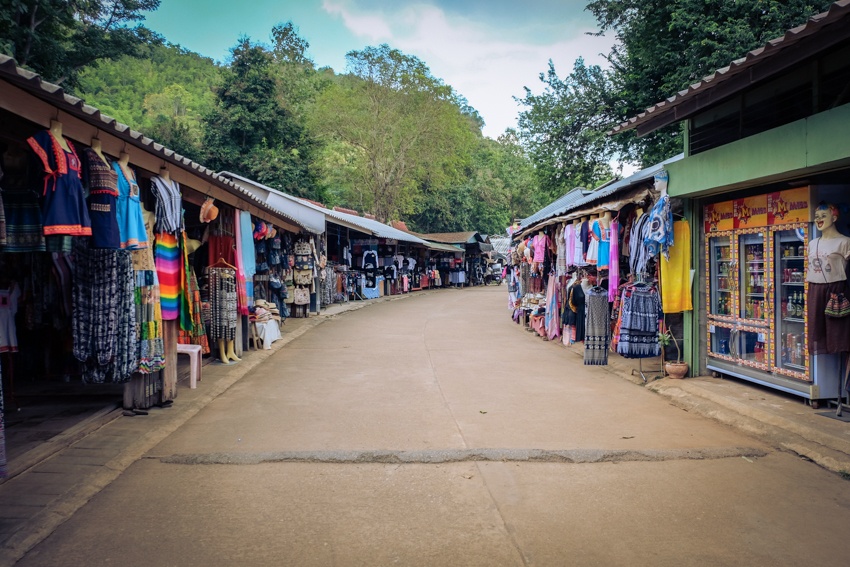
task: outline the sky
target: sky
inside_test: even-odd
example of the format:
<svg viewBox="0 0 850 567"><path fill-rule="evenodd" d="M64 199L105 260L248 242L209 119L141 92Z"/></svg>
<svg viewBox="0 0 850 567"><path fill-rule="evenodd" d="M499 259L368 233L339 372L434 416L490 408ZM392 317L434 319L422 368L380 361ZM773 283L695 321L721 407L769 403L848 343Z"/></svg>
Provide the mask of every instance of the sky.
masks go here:
<svg viewBox="0 0 850 567"><path fill-rule="evenodd" d="M164 36L166 40L221 62L228 60L230 50L241 36L246 35L254 41L269 44L273 25L291 21L310 46L308 52L317 67L331 67L337 72L345 72L345 53L385 43L425 62L434 76L440 78L468 100L485 121L484 135L494 138L516 125L520 106L513 97L523 98L527 86L536 94L544 90L538 74L546 72L551 58L559 76L564 77L570 72L576 59L582 56L588 64L605 65L602 55L610 51L612 39L587 35L596 31L594 16L584 10L587 0L241 0L162 0L158 10L146 14L146 26Z"/></svg>

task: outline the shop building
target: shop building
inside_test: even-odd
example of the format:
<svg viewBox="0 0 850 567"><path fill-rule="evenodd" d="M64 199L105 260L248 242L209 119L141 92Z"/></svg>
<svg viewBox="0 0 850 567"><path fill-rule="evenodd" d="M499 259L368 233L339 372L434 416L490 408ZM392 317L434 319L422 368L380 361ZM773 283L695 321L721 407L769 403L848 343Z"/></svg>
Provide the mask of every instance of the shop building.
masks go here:
<svg viewBox="0 0 850 567"><path fill-rule="evenodd" d="M743 379L811 400L813 406L848 395L843 384L850 345L827 345L824 335L843 337L850 318L827 318L820 293L835 277L820 268L820 249L850 236L850 1L841 0L821 14L620 125L613 133L635 129L639 136L683 120L685 128L685 158L668 165L670 195L683 201L685 215L699 236L692 241L691 257L695 270L696 309L685 316L686 358L698 373L714 373ZM821 232L813 221L820 204L836 205L838 232L830 232L831 218Z"/></svg>
<svg viewBox="0 0 850 567"><path fill-rule="evenodd" d="M73 406L76 400L109 396L122 401L125 413L138 416L151 407L170 405L178 396L178 367L191 374L181 352L202 353L205 361L236 362L256 327L259 301L266 306L259 313L268 324L267 343L275 340L271 328L285 317L285 306L263 277L300 243L311 242L310 225L287 214L226 178L174 152L109 117L0 55L0 212L0 318L0 366L3 378L0 402L0 477L7 472L4 466L28 447L41 442L39 437L25 438L6 431L46 398ZM311 261L322 253L320 245L308 249Z"/></svg>

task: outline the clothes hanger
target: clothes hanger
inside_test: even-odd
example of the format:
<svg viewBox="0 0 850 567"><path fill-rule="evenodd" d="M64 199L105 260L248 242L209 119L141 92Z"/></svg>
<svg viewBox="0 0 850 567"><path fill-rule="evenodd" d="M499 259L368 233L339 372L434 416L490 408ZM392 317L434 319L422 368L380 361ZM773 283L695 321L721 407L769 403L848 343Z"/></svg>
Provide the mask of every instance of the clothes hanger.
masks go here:
<svg viewBox="0 0 850 567"><path fill-rule="evenodd" d="M219 258L218 260L208 267L216 267L222 264L234 270L238 269L234 266L225 261L223 258Z"/></svg>

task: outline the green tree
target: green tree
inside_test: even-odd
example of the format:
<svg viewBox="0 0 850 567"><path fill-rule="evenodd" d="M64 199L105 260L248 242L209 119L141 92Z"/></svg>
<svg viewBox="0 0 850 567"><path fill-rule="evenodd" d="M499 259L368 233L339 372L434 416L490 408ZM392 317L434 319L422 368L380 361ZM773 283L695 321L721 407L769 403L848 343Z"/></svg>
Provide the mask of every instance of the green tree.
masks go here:
<svg viewBox="0 0 850 567"><path fill-rule="evenodd" d="M415 230L426 233L476 230L486 234L503 234L514 218L521 218L529 215L539 208L542 203L536 187L533 168L515 133L509 130L497 140L479 138L467 169L467 176L461 183L444 187L425 187L417 196L417 212L411 218L411 224Z"/></svg>
<svg viewBox="0 0 850 567"><path fill-rule="evenodd" d="M525 108L520 113L518 122L519 134L533 163L541 191L551 200L561 196L576 186L594 187L600 182L610 179L613 175L610 163L612 155L606 132L617 123L611 116L607 93L609 89L608 75L598 66L587 66L580 57L575 63L572 73L563 79L559 78L551 59L547 74L540 73L540 80L546 87L541 94L535 95L526 86L524 98L519 101Z"/></svg>
<svg viewBox="0 0 850 567"><path fill-rule="evenodd" d="M826 10L832 2L827 0L666 0L592 0L587 7L597 19L601 33L613 32L617 43L608 57L612 67L610 99L612 115L618 122L630 118L728 64L732 61L784 34L786 30L803 23L812 15ZM648 166L668 158L683 150L681 126L673 125L638 139L632 132L615 137L619 153L629 160Z"/></svg>
<svg viewBox="0 0 850 567"><path fill-rule="evenodd" d="M72 87L76 85L77 74L83 67L95 65L102 59L115 59L126 54L134 54L137 47L152 34L140 25L131 29L130 24L144 19L142 12L156 10L161 0L10 0L0 5L0 50L16 59L18 64L33 70L49 81Z"/></svg>
<svg viewBox="0 0 850 567"><path fill-rule="evenodd" d="M104 61L95 68L86 68L80 72L77 94L102 111L183 155L199 161L202 157L202 118L210 112L215 102L214 87L219 82L220 69L212 60L175 45L166 44L157 38L139 47L139 57L126 56L116 60Z"/></svg>
<svg viewBox="0 0 850 567"><path fill-rule="evenodd" d="M206 161L212 168L232 171L295 195L313 196L315 185L309 166L313 145L303 128L280 102L273 66L273 56L269 51L243 37L232 50L232 61L217 92L216 104L205 122L204 143Z"/></svg>
<svg viewBox="0 0 850 567"><path fill-rule="evenodd" d="M310 122L310 128L325 139L334 157L322 161L325 166L342 161L348 177L342 180L331 168L323 167L323 175L344 204L356 209L373 212L382 222L399 218L415 210L416 195L426 187L444 187L462 176L476 137L472 123L456 104L459 98L450 87L431 75L427 65L419 59L385 45L347 53L348 74L339 77L318 96Z"/></svg>

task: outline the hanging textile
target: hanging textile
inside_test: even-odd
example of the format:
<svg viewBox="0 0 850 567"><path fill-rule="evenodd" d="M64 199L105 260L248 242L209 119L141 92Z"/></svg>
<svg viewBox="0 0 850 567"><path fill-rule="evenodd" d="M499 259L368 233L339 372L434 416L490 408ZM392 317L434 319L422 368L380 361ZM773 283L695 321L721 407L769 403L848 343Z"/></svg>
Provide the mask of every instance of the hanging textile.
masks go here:
<svg viewBox="0 0 850 567"><path fill-rule="evenodd" d="M120 244L122 248L133 250L147 247L151 245L147 237L140 199L140 191L133 172L127 167L127 174L118 162L111 164L117 175L119 195L117 201L116 211L120 237Z"/></svg>
<svg viewBox="0 0 850 567"><path fill-rule="evenodd" d="M586 251L586 263L595 267L598 263L599 245L601 234L601 225L598 219L595 219L589 222L588 239L588 245Z"/></svg>
<svg viewBox="0 0 850 567"><path fill-rule="evenodd" d="M573 225L569 223L567 223L564 229L565 253L565 263L567 266L571 266L575 264L575 233Z"/></svg>
<svg viewBox="0 0 850 567"><path fill-rule="evenodd" d="M675 313L693 310L691 283L690 229L687 219L673 223L673 243L668 259L662 258L660 263L661 301L664 313Z"/></svg>
<svg viewBox="0 0 850 567"><path fill-rule="evenodd" d="M560 277L566 275L566 258L565 231L561 229L561 225L559 225L555 231L556 257L556 275Z"/></svg>
<svg viewBox="0 0 850 567"><path fill-rule="evenodd" d="M84 240L80 239L75 242L74 253L76 270L73 285L73 315L72 319L73 353L76 359L83 363L83 381L89 383L119 383L128 381L138 366L134 274L130 255L127 251L90 249Z"/></svg>
<svg viewBox="0 0 850 567"><path fill-rule="evenodd" d="M579 232L580 236L581 254L580 260L582 265L586 265L588 263L587 258L588 249L590 240L589 236L590 232L590 224L587 220L581 223Z"/></svg>
<svg viewBox="0 0 850 567"><path fill-rule="evenodd" d="M250 212L245 211L238 211L239 217L239 233L241 237L242 251L241 262L242 275L245 279L246 297L247 305L253 305L253 299L254 293L253 289L254 283L253 284L254 277L257 271L255 243L253 236L253 225Z"/></svg>
<svg viewBox="0 0 850 567"><path fill-rule="evenodd" d="M650 256L656 256L660 253L667 259L669 259L669 247L673 245L673 228L672 215L670 207L670 201L668 195L663 195L655 204L652 209L648 214L649 220L649 225L645 229L643 243L647 249Z"/></svg>
<svg viewBox="0 0 850 567"><path fill-rule="evenodd" d="M84 149L85 166L83 178L88 192L87 201L92 230L91 246L97 248L116 249L120 248L120 235L117 218L118 179L117 175L108 162L103 160L100 155L91 148Z"/></svg>
<svg viewBox="0 0 850 567"><path fill-rule="evenodd" d="M584 360L584 365L608 365L608 344L610 336L610 324L608 306L607 290L600 287L592 287L586 294L586 320Z"/></svg>
<svg viewBox="0 0 850 567"><path fill-rule="evenodd" d="M598 247L597 264L597 269L609 269L610 260L611 238L611 231L610 226L606 228L601 219L598 219L594 228L594 235L599 241Z"/></svg>
<svg viewBox="0 0 850 567"><path fill-rule="evenodd" d="M156 235L155 254L155 264L160 287L160 293L162 308L162 320L176 320L179 315L179 304L181 269L181 254L176 235L168 233L160 233Z"/></svg>
<svg viewBox="0 0 850 567"><path fill-rule="evenodd" d="M0 251L7 245L7 240L5 210L3 203L2 192L2 188L0 188ZM1 167L0 170L0 182L2 181L4 174Z"/></svg>
<svg viewBox="0 0 850 567"><path fill-rule="evenodd" d="M192 303L192 308L191 312L192 320L192 326L191 330L179 330L178 335L178 343L185 344L193 344L202 346L202 354L210 354L210 349L209 342L205 330L202 315L202 304L200 291L198 281L193 269L189 266L187 273L189 274L188 283L188 290Z"/></svg>
<svg viewBox="0 0 850 567"><path fill-rule="evenodd" d="M63 139L69 150L64 149L60 141L49 130L38 132L26 141L37 156L42 166L44 175L43 206L43 232L45 236L59 235L78 236L92 236L91 223L85 202L82 184L82 165L73 145L68 139Z"/></svg>
<svg viewBox="0 0 850 567"><path fill-rule="evenodd" d="M659 322L661 318L661 307L656 287L648 284L635 284L624 287L621 302L620 329L617 353L627 358L642 358L660 356L660 346L658 340Z"/></svg>
<svg viewBox="0 0 850 567"><path fill-rule="evenodd" d="M18 311L19 301L21 297L22 293L20 286L16 282L11 282L7 289L0 289L0 353L11 352L18 352L17 331L15 317Z"/></svg>
<svg viewBox="0 0 850 567"><path fill-rule="evenodd" d="M165 360L164 345L162 333L162 316L157 273L153 270L135 270L134 297L136 317L138 372L144 374L149 374L162 370L165 366Z"/></svg>
<svg viewBox="0 0 850 567"><path fill-rule="evenodd" d="M581 281L577 280L570 288L569 295L569 302L570 312L567 318L568 324L574 326L574 342L582 342L585 340L586 320L586 314L585 295L584 290L581 285Z"/></svg>
<svg viewBox="0 0 850 567"><path fill-rule="evenodd" d="M609 277L608 302L613 302L619 297L618 290L620 277L619 258L620 253L619 242L619 223L617 219L611 221L610 230L610 244Z"/></svg>
<svg viewBox="0 0 850 567"><path fill-rule="evenodd" d="M547 290L545 308L545 322L546 336L550 341L561 335L560 327L559 292L558 277L550 274Z"/></svg>
<svg viewBox="0 0 850 567"><path fill-rule="evenodd" d="M644 236L649 225L649 215L643 214L633 223L630 238L630 254L629 260L631 273L635 275L640 275L645 273L647 268L647 264L653 255L650 251L644 244Z"/></svg>
<svg viewBox="0 0 850 567"><path fill-rule="evenodd" d="M5 447L5 440L4 405L2 371L2 361L0 361L0 478L4 478L8 475L7 468L7 461Z"/></svg>
<svg viewBox="0 0 850 567"><path fill-rule="evenodd" d="M0 251L12 253L29 252L46 252L46 243L43 232L42 217L37 195L32 191L11 191L7 189L3 191L4 209L6 220L6 242L4 246L0 247Z"/></svg>
<svg viewBox="0 0 850 567"><path fill-rule="evenodd" d="M179 185L176 181L166 179L160 176L152 177L151 189L156 198L155 214L156 220L155 229L159 232L166 232L172 234L176 234L182 231L183 225L182 200Z"/></svg>
<svg viewBox="0 0 850 567"><path fill-rule="evenodd" d="M210 308L210 330L209 334L211 341L220 339L229 340L235 339L237 319L237 283L235 270L228 268L206 268Z"/></svg>

